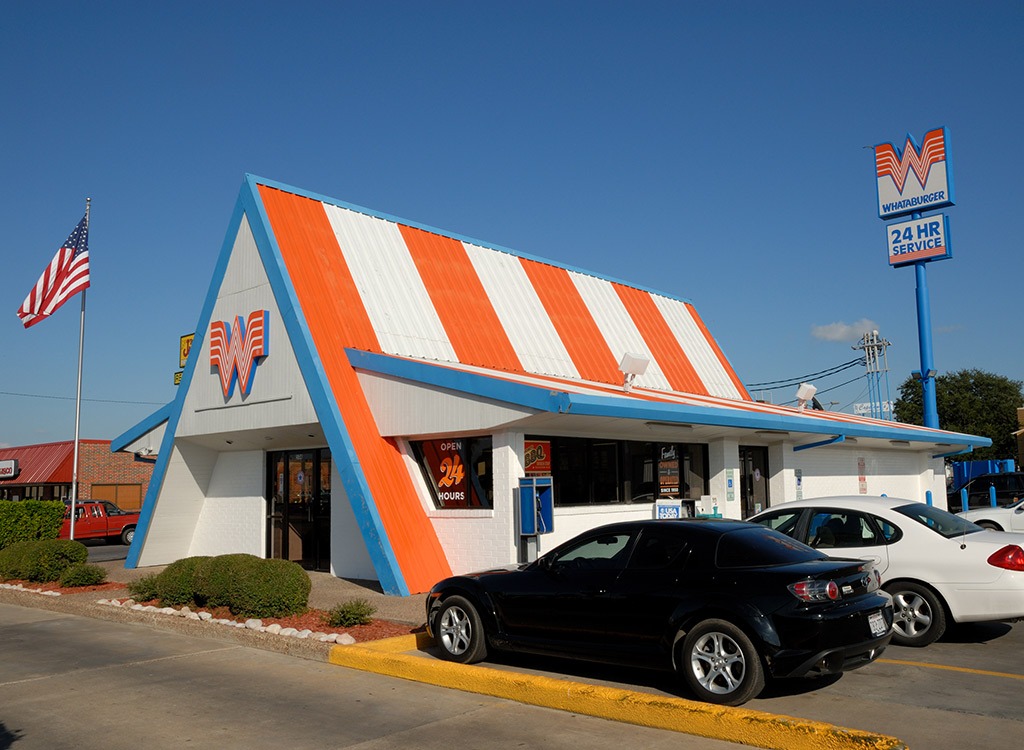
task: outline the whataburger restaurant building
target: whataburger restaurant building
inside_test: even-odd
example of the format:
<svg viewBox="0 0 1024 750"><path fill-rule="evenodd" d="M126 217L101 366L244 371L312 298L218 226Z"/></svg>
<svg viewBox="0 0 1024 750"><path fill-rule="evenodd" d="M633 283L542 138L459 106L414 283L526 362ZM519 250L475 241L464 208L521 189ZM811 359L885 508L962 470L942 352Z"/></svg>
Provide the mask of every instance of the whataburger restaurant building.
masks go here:
<svg viewBox="0 0 1024 750"><path fill-rule="evenodd" d="M112 441L112 451L158 442L158 457L127 566L163 565L186 556L241 552L286 559L345 578L376 580L391 595L419 593L449 574L518 562L601 523L653 517L662 509L740 518L786 500L835 494L883 494L945 504L943 456L990 444L985 438L831 412L754 402L690 302L247 175L229 226L175 400ZM519 501L524 481L548 504L539 524Z"/></svg>

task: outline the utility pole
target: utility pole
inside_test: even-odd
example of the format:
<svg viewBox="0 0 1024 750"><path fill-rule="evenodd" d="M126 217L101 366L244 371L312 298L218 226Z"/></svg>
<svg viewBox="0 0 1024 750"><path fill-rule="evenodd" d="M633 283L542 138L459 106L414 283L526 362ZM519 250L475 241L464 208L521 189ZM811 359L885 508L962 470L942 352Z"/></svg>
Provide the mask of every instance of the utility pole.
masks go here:
<svg viewBox="0 0 1024 750"><path fill-rule="evenodd" d="M888 378L887 349L892 343L880 337L878 331L874 330L863 335L859 344L850 348L864 351L865 363L867 374L871 416L878 419L892 419L892 404ZM882 388L882 379L883 373L885 382L885 397L883 401Z"/></svg>

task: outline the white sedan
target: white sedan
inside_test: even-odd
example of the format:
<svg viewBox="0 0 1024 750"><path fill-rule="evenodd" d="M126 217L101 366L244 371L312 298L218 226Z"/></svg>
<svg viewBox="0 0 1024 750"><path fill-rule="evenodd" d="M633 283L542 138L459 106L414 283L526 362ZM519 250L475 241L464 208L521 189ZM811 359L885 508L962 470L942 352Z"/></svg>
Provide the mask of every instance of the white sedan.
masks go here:
<svg viewBox="0 0 1024 750"><path fill-rule="evenodd" d="M985 528L1002 531L1024 532L1024 498L1009 506L989 507L981 507L956 514Z"/></svg>
<svg viewBox="0 0 1024 750"><path fill-rule="evenodd" d="M747 520L773 528L834 556L871 560L883 577L883 589L893 596L895 614L893 644L922 647L941 637L950 618L957 623L1024 619L1024 534L993 531L925 503L888 497L843 496L794 501L773 506Z"/></svg>

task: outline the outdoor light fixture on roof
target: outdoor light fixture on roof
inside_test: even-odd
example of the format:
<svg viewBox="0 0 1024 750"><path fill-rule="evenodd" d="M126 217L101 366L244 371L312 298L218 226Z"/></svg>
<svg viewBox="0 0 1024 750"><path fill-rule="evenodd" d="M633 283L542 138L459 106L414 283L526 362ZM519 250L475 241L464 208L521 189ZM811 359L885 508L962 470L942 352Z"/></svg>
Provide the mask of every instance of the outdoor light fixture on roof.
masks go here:
<svg viewBox="0 0 1024 750"><path fill-rule="evenodd" d="M817 390L815 386L805 383L801 383L798 388L796 395L799 410L803 411L808 401L810 401L814 396Z"/></svg>
<svg viewBox="0 0 1024 750"><path fill-rule="evenodd" d="M641 355L633 354L628 352L623 355L618 370L624 374L623 391L629 393L636 376L644 374L650 362L649 359Z"/></svg>

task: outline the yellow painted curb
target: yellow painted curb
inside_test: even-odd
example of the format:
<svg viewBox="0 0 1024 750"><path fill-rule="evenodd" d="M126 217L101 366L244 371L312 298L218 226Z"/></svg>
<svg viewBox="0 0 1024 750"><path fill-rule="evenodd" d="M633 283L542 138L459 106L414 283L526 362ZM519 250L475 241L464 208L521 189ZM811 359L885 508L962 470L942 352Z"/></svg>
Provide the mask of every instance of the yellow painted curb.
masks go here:
<svg viewBox="0 0 1024 750"><path fill-rule="evenodd" d="M371 642L365 645L335 646L330 649L328 661L333 664L424 683L607 719L765 748L783 750L906 750L906 744L894 737L838 727L829 724L739 708L725 707L677 698L661 696L540 676L503 671L476 665L464 665L412 655L404 652L427 649L433 642L425 633Z"/></svg>

